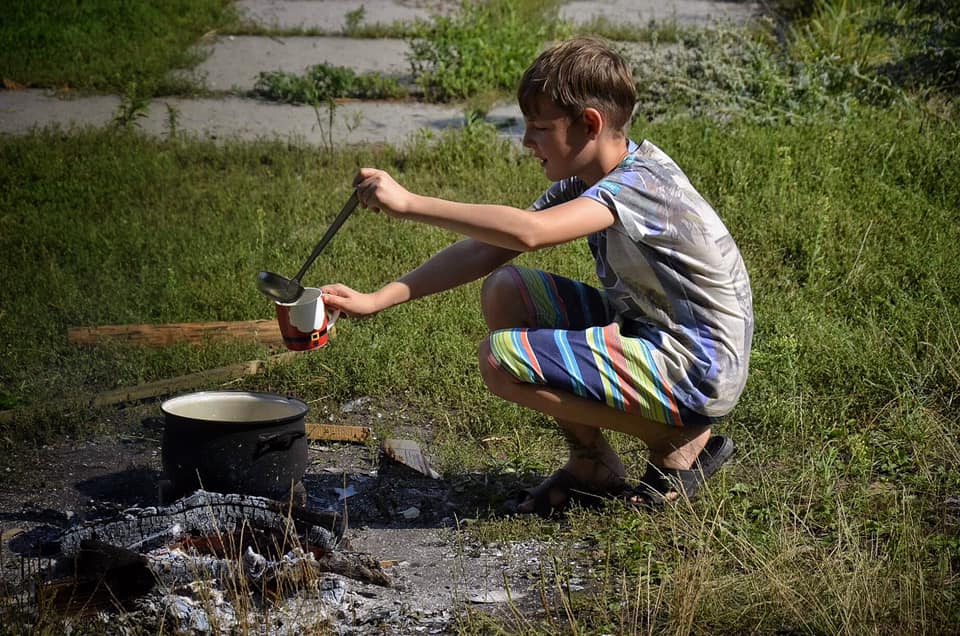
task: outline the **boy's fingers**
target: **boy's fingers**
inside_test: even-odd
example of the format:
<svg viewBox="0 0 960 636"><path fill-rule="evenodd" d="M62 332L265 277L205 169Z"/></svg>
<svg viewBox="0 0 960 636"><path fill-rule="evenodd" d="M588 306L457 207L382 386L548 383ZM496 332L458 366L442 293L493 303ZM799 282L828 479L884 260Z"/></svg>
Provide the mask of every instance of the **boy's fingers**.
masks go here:
<svg viewBox="0 0 960 636"><path fill-rule="evenodd" d="M366 168L360 168L353 180L353 184L355 187L361 185L365 181L376 174L378 170L374 168Z"/></svg>
<svg viewBox="0 0 960 636"><path fill-rule="evenodd" d="M333 284L327 285L321 287L322 292L326 295L330 297L329 300L333 300L335 303L339 303L340 299L344 299L348 298L352 290L344 285L340 284Z"/></svg>

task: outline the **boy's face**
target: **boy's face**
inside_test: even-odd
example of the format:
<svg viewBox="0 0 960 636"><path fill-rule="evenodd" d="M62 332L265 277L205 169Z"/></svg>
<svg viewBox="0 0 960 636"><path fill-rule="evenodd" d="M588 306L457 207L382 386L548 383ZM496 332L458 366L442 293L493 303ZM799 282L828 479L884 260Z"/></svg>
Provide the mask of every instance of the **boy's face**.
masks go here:
<svg viewBox="0 0 960 636"><path fill-rule="evenodd" d="M577 175L587 162L583 152L587 141L586 131L582 121L574 121L551 101L545 97L541 97L538 103L539 107L535 116L525 117L525 132L523 138L523 145L531 150L540 161L548 180L555 181Z"/></svg>

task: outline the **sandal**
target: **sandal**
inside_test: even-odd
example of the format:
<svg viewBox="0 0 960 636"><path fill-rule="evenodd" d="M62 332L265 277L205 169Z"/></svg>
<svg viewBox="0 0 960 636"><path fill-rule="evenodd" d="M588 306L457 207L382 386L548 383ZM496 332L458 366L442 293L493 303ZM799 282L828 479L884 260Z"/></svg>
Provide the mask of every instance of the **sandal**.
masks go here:
<svg viewBox="0 0 960 636"><path fill-rule="evenodd" d="M568 470L561 468L535 487L522 490L512 496L504 506L507 512L514 514L528 514L527 512L518 510L519 505L532 499L534 504L533 512L544 518L550 518L561 513L574 503L587 508L597 508L607 499L618 498L631 491L624 480L615 481L602 488L578 479ZM558 493L563 497L558 501L550 496Z"/></svg>
<svg viewBox="0 0 960 636"><path fill-rule="evenodd" d="M686 470L665 468L649 465L638 486L628 493L628 504L651 507L660 505L684 497L691 501L708 478L714 474L735 452L735 446L732 439L721 436L711 436L692 467Z"/></svg>

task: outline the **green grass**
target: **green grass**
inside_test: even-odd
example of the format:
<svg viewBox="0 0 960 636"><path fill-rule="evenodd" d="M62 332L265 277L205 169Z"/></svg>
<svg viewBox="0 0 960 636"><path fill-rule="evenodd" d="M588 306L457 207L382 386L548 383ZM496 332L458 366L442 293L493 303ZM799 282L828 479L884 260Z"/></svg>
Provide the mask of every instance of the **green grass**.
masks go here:
<svg viewBox="0 0 960 636"><path fill-rule="evenodd" d="M191 91L189 83L169 77L169 71L194 65L201 59L191 47L208 31L232 23L236 18L231 4L225 0L155 0L140 2L120 0L98 0L91 2L56 0L15 0L5 4L3 18L0 22L0 75L24 85L119 93L156 94Z"/></svg>
<svg viewBox="0 0 960 636"><path fill-rule="evenodd" d="M559 2L555 0L529 0L519 3L508 0L464 0L454 16L435 16L429 21L417 21L414 35L409 38L411 48L410 59L415 80L423 89L428 99L435 101L459 100L489 90L513 91L527 66L551 39L560 39L568 35L567 26L557 20Z"/></svg>
<svg viewBox="0 0 960 636"><path fill-rule="evenodd" d="M311 67L302 75L279 71L261 72L251 95L274 101L298 104L317 104L344 97L364 99L399 99L408 95L408 90L396 78L375 73L356 74L351 68L334 66L327 64L320 64Z"/></svg>

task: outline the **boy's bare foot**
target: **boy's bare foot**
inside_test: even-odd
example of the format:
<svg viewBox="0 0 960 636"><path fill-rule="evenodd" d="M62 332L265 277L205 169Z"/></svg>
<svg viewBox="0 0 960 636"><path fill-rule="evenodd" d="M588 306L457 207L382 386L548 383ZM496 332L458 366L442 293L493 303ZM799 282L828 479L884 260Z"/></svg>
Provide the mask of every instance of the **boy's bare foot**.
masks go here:
<svg viewBox="0 0 960 636"><path fill-rule="evenodd" d="M573 501L583 504L598 503L606 498L624 493L627 489L625 478L626 471L618 455L600 434L593 442L591 447L584 446L576 439L569 438L571 454L566 464L536 487L524 493L525 497L515 506L518 513L537 513L545 517L563 509Z"/></svg>

